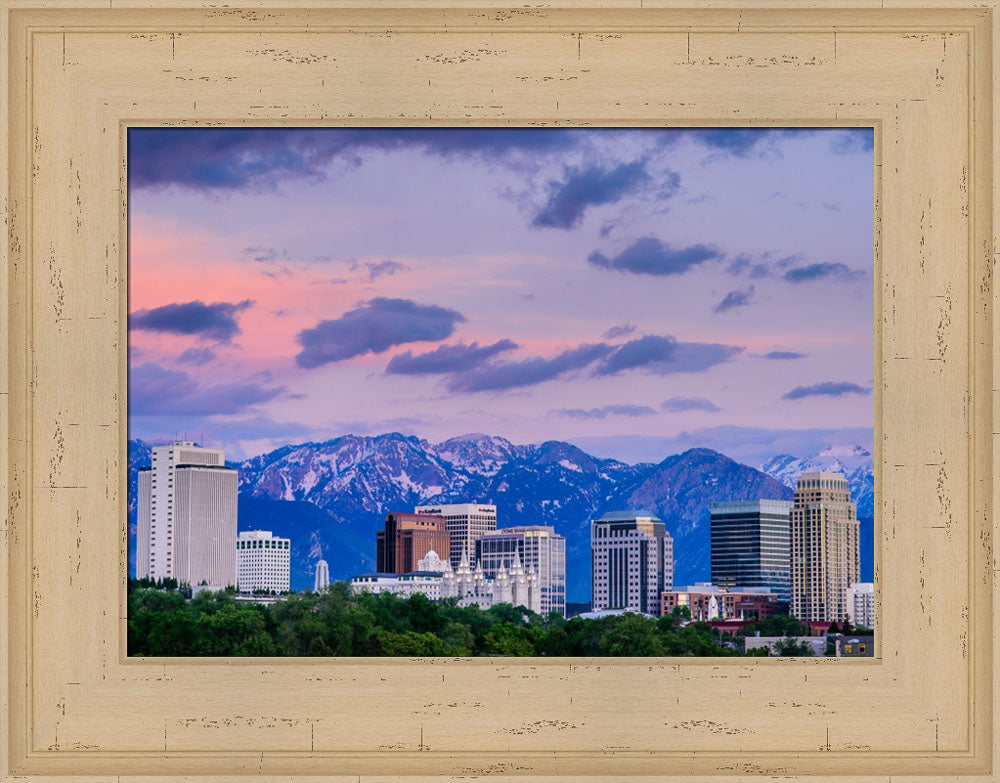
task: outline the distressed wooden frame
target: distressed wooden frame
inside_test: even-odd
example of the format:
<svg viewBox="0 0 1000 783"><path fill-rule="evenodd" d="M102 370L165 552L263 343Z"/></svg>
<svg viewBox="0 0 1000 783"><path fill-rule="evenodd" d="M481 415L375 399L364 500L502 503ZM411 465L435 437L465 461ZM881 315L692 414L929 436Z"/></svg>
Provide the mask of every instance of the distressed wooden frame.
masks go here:
<svg viewBox="0 0 1000 783"><path fill-rule="evenodd" d="M755 0L731 5L686 0L558 0L536 8L483 0L302 0L293 10L241 0L224 9L188 0L0 0L3 67L0 133L6 163L0 321L8 326L0 370L0 423L8 448L0 454L0 480L7 498L0 552L0 633L4 642L0 768L6 780L140 781L149 776L403 781L425 776L589 780L617 777L730 780L773 775L829 780L941 779L998 781L1000 663L993 540L997 532L1000 378L996 366L997 128L999 2L847 0L841 8L811 8L808 0ZM125 337L124 130L129 124L192 124L656 125L862 125L876 131L876 374L878 654L873 660L495 659L128 660L124 657Z"/></svg>

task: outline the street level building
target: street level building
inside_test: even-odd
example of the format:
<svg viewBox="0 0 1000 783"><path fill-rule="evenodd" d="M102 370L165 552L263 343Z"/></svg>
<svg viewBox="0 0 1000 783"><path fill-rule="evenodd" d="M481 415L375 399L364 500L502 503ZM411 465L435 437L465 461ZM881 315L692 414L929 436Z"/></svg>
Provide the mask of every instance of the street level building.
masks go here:
<svg viewBox="0 0 1000 783"><path fill-rule="evenodd" d="M719 501L710 503L711 581L717 586L729 588L740 585L763 586L774 592L780 600L789 601L791 590L790 559L790 516L791 502L771 499Z"/></svg>
<svg viewBox="0 0 1000 783"><path fill-rule="evenodd" d="M447 551L452 569L457 569L463 554L473 563L475 556L475 542L480 536L497 528L497 511L495 505L489 504L466 503L462 504L430 505L419 506L414 509L414 514L443 516L446 522L446 529L449 535L449 547L445 549L434 548L441 554Z"/></svg>
<svg viewBox="0 0 1000 783"><path fill-rule="evenodd" d="M860 581L860 533L855 504L851 499L847 480L842 473L822 471L804 473L799 477L790 514L792 591L791 614L804 621L826 622L841 621L848 615L847 587Z"/></svg>
<svg viewBox="0 0 1000 783"><path fill-rule="evenodd" d="M660 593L673 587L673 543L662 522L648 511L619 511L609 513L591 522L592 570L592 610L621 609L649 614L660 613Z"/></svg>
<svg viewBox="0 0 1000 783"><path fill-rule="evenodd" d="M545 615L554 610L565 617L566 570L565 559L565 537L556 533L553 526L519 526L508 528L503 528L483 534L475 543L475 556L487 579L494 580L502 569L510 570L517 559L527 573L533 573L537 576L541 614Z"/></svg>
<svg viewBox="0 0 1000 783"><path fill-rule="evenodd" d="M379 573L407 573L415 570L419 561L430 551L448 551L450 544L450 537L446 527L445 518L439 515L390 512L386 515L383 530L377 532L376 553L376 568Z"/></svg>
<svg viewBox="0 0 1000 783"><path fill-rule="evenodd" d="M678 588L661 593L661 614L668 614L676 607L685 607L689 609L692 621L762 619L759 615L760 604L780 603L775 593L761 588L741 587L726 588L706 583L697 583L691 586ZM783 603L787 614L787 603Z"/></svg>
<svg viewBox="0 0 1000 783"><path fill-rule="evenodd" d="M237 471L225 466L224 451L220 449L205 449L187 441L176 441L168 445L152 447L150 467L139 470L137 493L137 548L136 577L149 579L176 578L180 583L231 586L236 582L234 551L237 531Z"/></svg>
<svg viewBox="0 0 1000 783"><path fill-rule="evenodd" d="M251 593L260 591L281 593L289 591L290 573L290 539L274 537L270 531L255 530L240 532L236 543L237 579L237 589L243 593Z"/></svg>

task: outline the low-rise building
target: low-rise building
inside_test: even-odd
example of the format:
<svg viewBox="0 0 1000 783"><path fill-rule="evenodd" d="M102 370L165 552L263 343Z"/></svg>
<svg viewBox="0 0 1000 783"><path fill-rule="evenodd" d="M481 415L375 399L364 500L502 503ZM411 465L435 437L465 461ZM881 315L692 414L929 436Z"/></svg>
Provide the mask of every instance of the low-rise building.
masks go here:
<svg viewBox="0 0 1000 783"><path fill-rule="evenodd" d="M238 591L242 593L251 593L261 591L281 593L289 591L290 579L290 539L276 537L269 531L255 530L240 532L236 542L236 577Z"/></svg>
<svg viewBox="0 0 1000 783"><path fill-rule="evenodd" d="M745 649L748 651L765 647L769 649L769 655L778 655L777 648L779 644L788 640L808 645L812 652L813 656L821 657L826 655L827 641L826 636L800 636L786 637L780 636L776 637L748 636L745 640Z"/></svg>
<svg viewBox="0 0 1000 783"><path fill-rule="evenodd" d="M855 636L849 635L839 635L835 637L835 653L836 657L874 657L874 636Z"/></svg>
<svg viewBox="0 0 1000 783"><path fill-rule="evenodd" d="M779 613L782 605L787 615L787 603L781 602L775 592L767 588L749 587L724 587L707 583L696 583L695 585L679 588L661 593L661 614L669 614L675 607L687 607L690 611L692 621L706 621L718 619L765 619L761 616L762 606L772 605L769 609L763 610L767 617Z"/></svg>

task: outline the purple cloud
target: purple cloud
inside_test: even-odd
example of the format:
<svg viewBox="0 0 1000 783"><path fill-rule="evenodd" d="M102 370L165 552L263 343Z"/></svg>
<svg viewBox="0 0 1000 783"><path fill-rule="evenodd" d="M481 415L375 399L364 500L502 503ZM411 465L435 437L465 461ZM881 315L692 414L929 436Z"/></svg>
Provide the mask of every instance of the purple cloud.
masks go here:
<svg viewBox="0 0 1000 783"><path fill-rule="evenodd" d="M369 281L372 282L379 277L384 276L390 276L402 271L409 271L410 268L404 264L390 259L386 259L379 262L368 261L361 264L356 263L351 266L352 271L362 266L368 270L369 277Z"/></svg>
<svg viewBox="0 0 1000 783"><path fill-rule="evenodd" d="M378 354L396 345L424 341L438 341L451 337L456 324L468 320L457 311L433 305L422 305L406 299L375 298L361 306L345 313L338 319L320 321L316 327L300 331L296 339L303 348L296 357L297 364L307 369L369 353Z"/></svg>
<svg viewBox="0 0 1000 783"><path fill-rule="evenodd" d="M743 351L743 347L731 345L677 341L674 337L650 335L627 342L606 358L596 370L596 375L613 375L629 369L642 368L656 374L667 374L681 372L698 372L706 370L713 366L730 360Z"/></svg>
<svg viewBox="0 0 1000 783"><path fill-rule="evenodd" d="M606 169L596 166L567 169L565 181L550 181L548 201L536 215L532 222L535 227L570 229L580 224L588 207L617 202L629 192L647 183L651 179L645 169L645 161L637 161ZM674 190L679 183L679 177L675 174L669 179Z"/></svg>
<svg viewBox="0 0 1000 783"><path fill-rule="evenodd" d="M783 351L772 351L763 355L763 358L771 360L792 360L804 358L808 355L799 352Z"/></svg>
<svg viewBox="0 0 1000 783"><path fill-rule="evenodd" d="M208 363L216 359L216 352L210 348L204 348L190 347L178 356L178 361L184 363L200 366Z"/></svg>
<svg viewBox="0 0 1000 783"><path fill-rule="evenodd" d="M631 334L635 332L637 326L627 321L626 323L614 326L606 331L603 336L606 339L613 339Z"/></svg>
<svg viewBox="0 0 1000 783"><path fill-rule="evenodd" d="M864 273L857 270L852 270L843 263L833 263L825 262L811 264L803 266L790 268L782 276L785 281L796 284L826 278L830 278L848 281L861 277Z"/></svg>
<svg viewBox="0 0 1000 783"><path fill-rule="evenodd" d="M491 345L481 346L476 342L470 344L442 345L430 352L414 355L409 351L394 356L387 365L386 374L414 375L443 374L465 371L482 364L502 352L518 348L517 344L508 339L502 339Z"/></svg>
<svg viewBox="0 0 1000 783"><path fill-rule="evenodd" d="M201 385L187 372L169 370L155 363L147 362L129 371L128 402L130 415L177 415L190 416L201 415L234 414L256 405L268 402L284 392L284 387L266 387L254 381Z"/></svg>
<svg viewBox="0 0 1000 783"><path fill-rule="evenodd" d="M746 306L752 303L755 287L751 285L744 289L731 291L718 303L714 309L716 313L724 312L732 309Z"/></svg>
<svg viewBox="0 0 1000 783"><path fill-rule="evenodd" d="M723 410L707 399L698 397L672 397L661 404L662 409L674 412L682 412L696 410L701 410L714 413Z"/></svg>
<svg viewBox="0 0 1000 783"><path fill-rule="evenodd" d="M647 406L624 404L608 405L587 410L583 409L557 409L554 413L576 419L603 419L609 416L637 417L651 415L655 415L656 411Z"/></svg>
<svg viewBox="0 0 1000 783"><path fill-rule="evenodd" d="M490 364L465 372L454 375L448 383L449 390L459 392L497 391L534 385L556 378L564 373L582 368L605 356L613 350L611 346L601 343L585 344L566 351L552 358L534 357L520 361Z"/></svg>
<svg viewBox="0 0 1000 783"><path fill-rule="evenodd" d="M185 303L173 303L151 309L143 309L131 314L128 328L179 335L196 335L202 340L213 340L217 342L231 342L232 338L241 332L235 316L255 303L248 299L237 303L219 302L208 304L198 300Z"/></svg>
<svg viewBox="0 0 1000 783"><path fill-rule="evenodd" d="M865 395L871 393L872 389L848 382L823 382L809 386L800 386L795 388L783 395L783 399L799 399L810 396L831 396L838 397L850 394L858 394Z"/></svg>
<svg viewBox="0 0 1000 783"><path fill-rule="evenodd" d="M673 275L682 274L702 263L720 258L722 254L716 247L703 244L697 244L682 248L673 248L655 237L649 236L637 240L614 258L610 258L596 251L588 255L588 262L596 267L637 274L660 275Z"/></svg>

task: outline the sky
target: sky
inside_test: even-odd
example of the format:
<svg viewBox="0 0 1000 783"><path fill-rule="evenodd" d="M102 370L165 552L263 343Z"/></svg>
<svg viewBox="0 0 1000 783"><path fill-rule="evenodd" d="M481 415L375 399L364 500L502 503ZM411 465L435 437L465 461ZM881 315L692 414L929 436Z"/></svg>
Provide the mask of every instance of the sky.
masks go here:
<svg viewBox="0 0 1000 783"><path fill-rule="evenodd" d="M395 431L437 442L466 433L496 434L518 444L566 439L596 454L634 461L670 444L706 442L725 452L739 451L740 433L754 433L754 448L766 454L769 440L796 443L802 454L840 437L870 447L873 418L873 135L871 129L130 129L129 133L129 436L154 441L182 437L226 449L228 459L246 458L286 444Z"/></svg>

